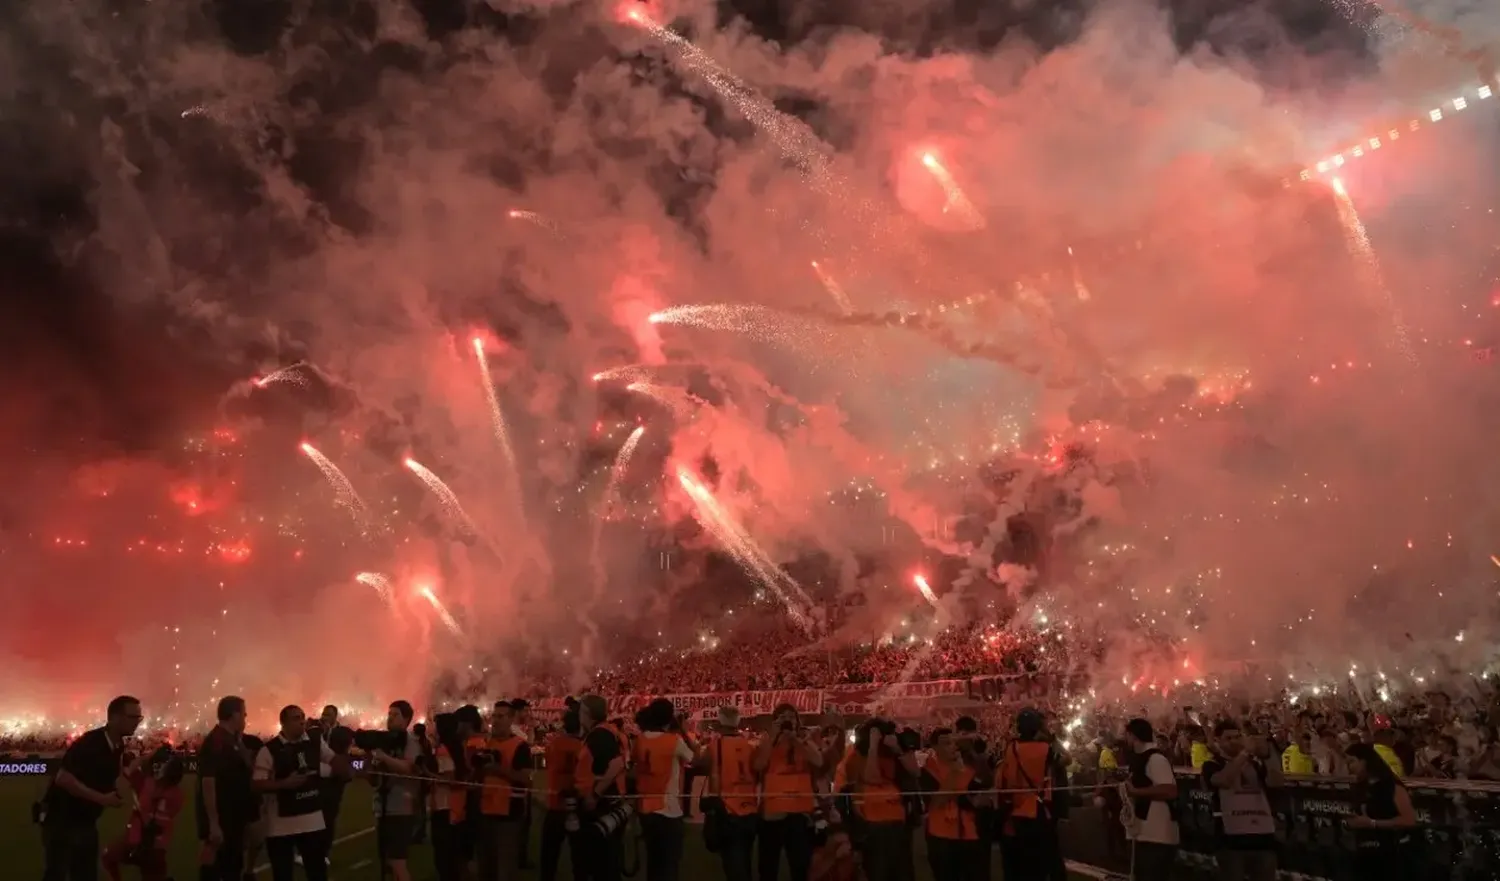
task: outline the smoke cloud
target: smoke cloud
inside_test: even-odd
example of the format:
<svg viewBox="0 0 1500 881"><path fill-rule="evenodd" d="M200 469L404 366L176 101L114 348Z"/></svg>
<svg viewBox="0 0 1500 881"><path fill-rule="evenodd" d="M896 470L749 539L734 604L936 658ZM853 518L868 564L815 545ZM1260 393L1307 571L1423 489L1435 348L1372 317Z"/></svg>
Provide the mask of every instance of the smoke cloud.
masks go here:
<svg viewBox="0 0 1500 881"><path fill-rule="evenodd" d="M1306 657L1327 665L1393 648L1428 658L1494 606L1493 368L1474 354L1493 344L1495 116L1473 91L1500 19L1477 3L1419 4L1400 14L1350 5L1330 38L1302 41L1268 18L1203 21L1144 3L1116 2L972 22L941 2L808 7L773 41L709 3L642 6L703 56L631 22L616 4L547 0L458 4L465 27L400 2L292 3L281 13L212 14L186 0L122 7L101 1L28 6L0 49L6 111L38 176L83 183L79 219L40 232L65 267L103 293L99 313L144 327L120 351L148 351L161 326L177 345L151 393L174 404L138 449L61 451L52 414L105 381L59 366L31 370L5 391L26 492L5 502L7 652L84 702L123 689L199 705L230 688L378 706L393 689L514 687L564 646L574 682L695 591L741 603L749 585L699 579L707 548L676 468L698 474L772 560L827 554L827 595L882 581L906 585L911 569L939 556L960 562L947 588L1041 609L1086 633L1100 626L1215 662ZM1463 93L1473 106L1339 172L1370 242L1363 250L1326 176L1302 183L1300 170ZM372 509L369 524L349 516L296 445L305 439L337 463ZM482 340L518 462L513 474L496 437L470 340ZM463 526L400 464L411 455L454 491L473 526ZM119 562L126 546L172 532L194 559ZM602 499L616 451L639 423L648 426L614 503ZM164 505L180 523L195 492L206 507L198 532L130 515ZM306 359L308 381L256 387L246 379ZM463 630L451 637L415 590L430 585ZM722 304L714 320L654 321L663 309ZM357 571L385 572L397 588L390 604L352 578ZM57 542L76 532L99 547L61 562ZM670 403L625 388L637 378L682 394ZM179 440L218 427L228 433L205 450ZM811 265L815 259L848 300L848 315ZM12 696L57 707L47 685ZM248 560L234 561L241 533L259 536ZM629 380L590 378L632 364Z"/></svg>

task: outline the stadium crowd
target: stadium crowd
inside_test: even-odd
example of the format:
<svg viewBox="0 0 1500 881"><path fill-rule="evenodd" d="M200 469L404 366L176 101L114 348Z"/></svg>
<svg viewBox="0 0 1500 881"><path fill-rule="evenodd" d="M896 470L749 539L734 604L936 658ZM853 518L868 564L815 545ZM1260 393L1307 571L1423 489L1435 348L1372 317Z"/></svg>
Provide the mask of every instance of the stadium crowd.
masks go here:
<svg viewBox="0 0 1500 881"><path fill-rule="evenodd" d="M987 707L942 726L911 720L812 718L782 706L771 719L741 720L731 705L702 727L688 724L669 700L655 699L631 720L611 718L602 695L571 699L562 717L543 723L522 699L440 713L428 731L405 700L390 704L385 731L350 731L330 706L314 721L295 705L282 709L278 732L247 733L245 701L230 696L218 703L218 724L191 747L197 783L184 783L184 751L138 739L142 704L126 696L111 703L106 724L70 741L38 810L50 881L94 879L101 860L96 824L103 809L125 808L131 816L124 838L103 849L102 863L112 878L131 865L146 879L165 878L164 849L183 804L192 803L204 861L199 878L236 881L263 851L276 881L291 878L299 862L309 881L321 881L346 782L362 776L370 781L382 858L396 881L414 877L406 862L413 840L429 840L432 865L416 870L415 877L499 879L521 876L532 817L542 825L538 878L553 881L566 849L575 879L619 878L626 827L639 831L648 880L676 881L688 815L702 810L704 840L718 854L728 881L774 881L784 859L794 881L811 878L907 881L922 849L936 879L989 879L992 847L997 844L1007 880L1064 878L1058 829L1077 793L1092 794L1111 853L1128 853L1138 879L1168 878L1177 859L1179 774L1191 768L1215 799L1220 877L1271 879L1276 869L1276 823L1268 796L1289 776L1355 778L1359 811L1347 821L1361 878L1409 878L1417 818L1403 781L1412 778L1500 780L1497 693L1483 680L1472 680L1457 700L1441 689L1407 693L1369 708L1353 693L1175 707L1140 716L1101 709L1074 719L1029 707ZM40 752L49 744L33 735L5 746ZM187 785L197 785L197 799L182 797Z"/></svg>

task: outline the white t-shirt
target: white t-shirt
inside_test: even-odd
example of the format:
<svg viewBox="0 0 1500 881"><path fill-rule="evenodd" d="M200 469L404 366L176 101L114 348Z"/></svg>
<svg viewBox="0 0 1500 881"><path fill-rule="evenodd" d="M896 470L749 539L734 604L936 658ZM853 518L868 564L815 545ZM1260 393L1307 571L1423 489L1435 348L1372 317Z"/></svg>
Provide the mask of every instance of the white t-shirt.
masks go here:
<svg viewBox="0 0 1500 881"><path fill-rule="evenodd" d="M681 800L681 772L684 765L693 761L695 757L693 752L684 739L679 736L675 754L676 761L672 762L664 802L664 807L654 813L666 817L679 818L684 815ZM653 731L644 731L641 736L649 740L664 736L665 732Z"/></svg>
<svg viewBox="0 0 1500 881"><path fill-rule="evenodd" d="M266 837L281 837L325 830L324 814L319 810L298 816L283 818L278 814L276 793L272 792L263 797L263 815L266 819ZM269 780L273 778L274 761L269 748L263 746L256 756L253 767L253 780ZM317 775L325 778L331 776L330 764L335 756L325 740L320 745L320 762ZM299 740L294 742L306 742L308 738L305 733Z"/></svg>
<svg viewBox="0 0 1500 881"><path fill-rule="evenodd" d="M1178 825L1171 815L1171 808L1166 801L1151 800L1146 818L1135 818L1131 809L1132 803L1122 784L1121 791L1122 799L1125 803L1121 818L1134 833L1130 837L1137 841L1175 846L1181 842ZM1146 775L1153 785L1171 784L1176 782L1171 763L1164 754L1156 753L1147 760Z"/></svg>

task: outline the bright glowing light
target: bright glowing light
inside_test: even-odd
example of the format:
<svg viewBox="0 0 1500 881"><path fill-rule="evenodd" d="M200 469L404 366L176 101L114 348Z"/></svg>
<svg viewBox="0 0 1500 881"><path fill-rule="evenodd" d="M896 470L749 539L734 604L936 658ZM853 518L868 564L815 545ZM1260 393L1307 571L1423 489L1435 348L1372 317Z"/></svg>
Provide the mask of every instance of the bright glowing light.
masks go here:
<svg viewBox="0 0 1500 881"><path fill-rule="evenodd" d="M913 575L913 583L919 590L928 603L936 607L939 601L924 574L918 573Z"/></svg>
<svg viewBox="0 0 1500 881"><path fill-rule="evenodd" d="M934 154L930 152L922 154L921 160L925 167L936 170L939 166L938 160Z"/></svg>
<svg viewBox="0 0 1500 881"><path fill-rule="evenodd" d="M1483 85L1478 90L1478 97L1481 99L1487 99L1493 96L1493 92L1492 87L1488 85Z"/></svg>
<svg viewBox="0 0 1500 881"><path fill-rule="evenodd" d="M1334 178L1331 182L1331 186L1336 193L1342 196L1347 195L1347 191L1341 178Z"/></svg>

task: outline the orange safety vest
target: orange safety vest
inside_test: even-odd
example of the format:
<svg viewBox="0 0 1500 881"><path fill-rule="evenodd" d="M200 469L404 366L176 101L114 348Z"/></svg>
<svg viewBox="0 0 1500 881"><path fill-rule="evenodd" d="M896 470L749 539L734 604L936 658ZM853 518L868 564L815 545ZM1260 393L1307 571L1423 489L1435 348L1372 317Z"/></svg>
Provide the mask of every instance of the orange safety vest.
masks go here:
<svg viewBox="0 0 1500 881"><path fill-rule="evenodd" d="M593 794L596 778L593 769L593 757L585 741L578 760L576 779L576 787L581 798ZM622 732L612 723L605 722L596 726L608 732L616 739L622 759L629 757L630 749ZM603 795L624 794L624 776L623 772L609 785Z"/></svg>
<svg viewBox="0 0 1500 881"><path fill-rule="evenodd" d="M905 810L899 788L896 784L896 760L888 756L877 756L880 778L878 782L868 782L865 777L866 764L870 759L866 756L851 764L848 769L849 781L854 787L853 803L856 811L866 822L873 823L903 822L906 818ZM877 748L872 744L871 749Z"/></svg>
<svg viewBox="0 0 1500 881"><path fill-rule="evenodd" d="M764 798L762 808L765 814L811 814L815 808L812 772L794 744L786 748L776 748L772 750L763 781Z"/></svg>
<svg viewBox="0 0 1500 881"><path fill-rule="evenodd" d="M664 810L666 806L666 795L671 785L674 768L679 763L677 748L682 739L678 734L662 733L654 737L641 736L633 743L632 756L636 778L636 791L641 798L640 813L649 814Z"/></svg>
<svg viewBox="0 0 1500 881"><path fill-rule="evenodd" d="M547 803L548 809L559 810L564 808L563 791L573 788L580 757L584 747L582 740L577 737L565 734L559 734L550 739L545 748L545 756L548 787Z"/></svg>
<svg viewBox="0 0 1500 881"><path fill-rule="evenodd" d="M505 777L490 776L482 778L483 786L480 804L480 813L485 816L510 816L512 809L513 786L509 779ZM499 770L506 772L514 771L515 753L525 741L518 737L511 735L501 739L493 739L487 742L487 749L499 756Z"/></svg>
<svg viewBox="0 0 1500 881"><path fill-rule="evenodd" d="M759 803L757 781L751 767L754 748L747 739L739 735L726 735L716 739L711 752L711 762L719 783L719 795L728 813L737 816L748 816L756 813Z"/></svg>
<svg viewBox="0 0 1500 881"><path fill-rule="evenodd" d="M480 790L470 785L455 785L450 791L449 813L451 823L462 823L470 811L470 802L477 814L480 800ZM463 745L467 768L472 775L474 757L476 753L487 748L488 740L482 736L476 735L468 738ZM464 783L473 783L472 776L470 776Z"/></svg>
<svg viewBox="0 0 1500 881"><path fill-rule="evenodd" d="M1044 741L1012 741L1005 753L1002 765L999 789L1029 790L1009 794L1011 806L1009 817L1020 819L1036 819L1039 815L1039 805L1050 806L1053 797L1052 786L1052 770L1048 761L1051 750L1050 744Z"/></svg>
<svg viewBox="0 0 1500 881"><path fill-rule="evenodd" d="M948 840L973 841L978 840L978 828L976 816L972 810L960 807L956 797L928 810L926 824L927 834L933 837ZM975 775L974 770L964 765L960 771L960 780L956 786L950 787L948 781L950 770L934 755L928 761L927 771L938 781L939 790L967 790Z"/></svg>

